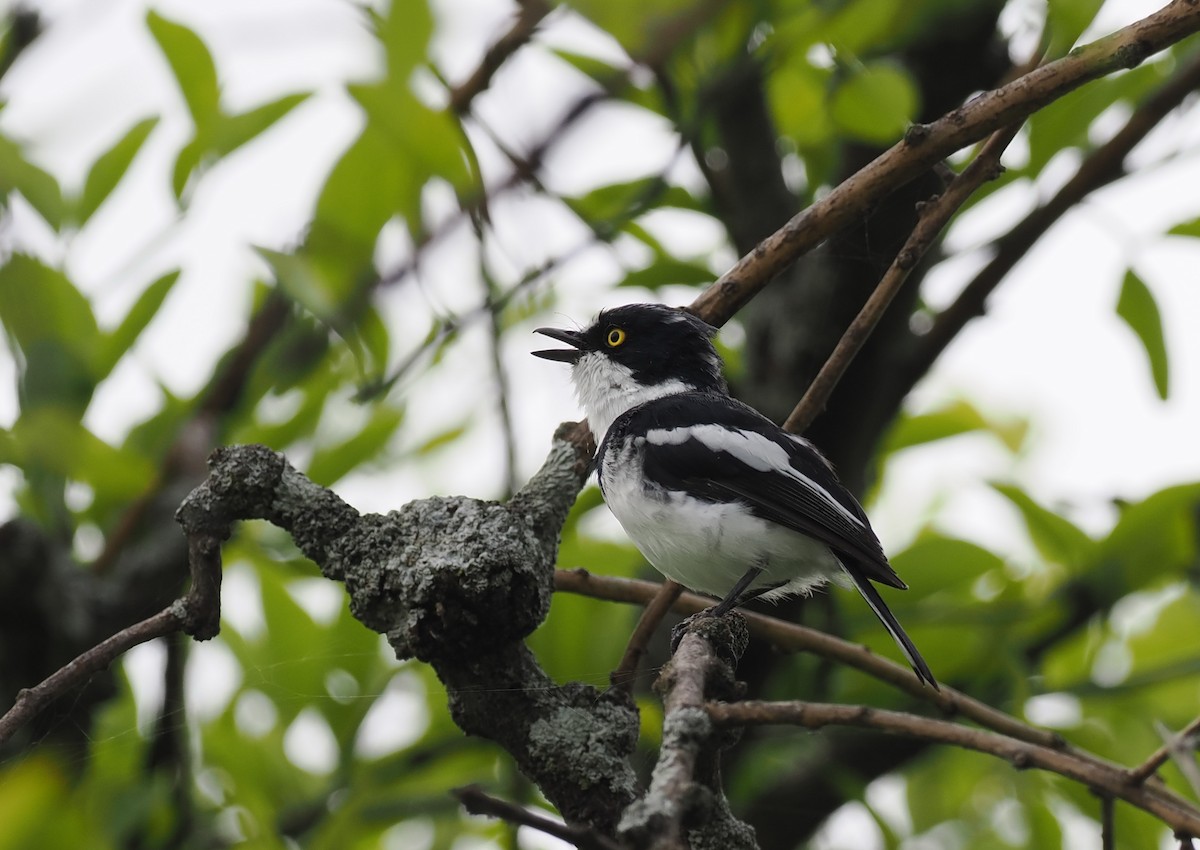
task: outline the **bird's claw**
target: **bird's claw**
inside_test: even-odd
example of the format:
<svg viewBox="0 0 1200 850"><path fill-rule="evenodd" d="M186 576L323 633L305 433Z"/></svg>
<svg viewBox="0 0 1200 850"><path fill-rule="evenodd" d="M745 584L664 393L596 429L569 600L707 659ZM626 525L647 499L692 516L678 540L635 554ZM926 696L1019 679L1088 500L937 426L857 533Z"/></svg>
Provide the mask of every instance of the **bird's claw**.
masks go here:
<svg viewBox="0 0 1200 850"><path fill-rule="evenodd" d="M700 611L685 618L678 623L672 628L670 638L670 650L672 655L676 652L681 641L684 636L688 631L692 623L701 618L708 618L717 616L714 612L716 605Z"/></svg>

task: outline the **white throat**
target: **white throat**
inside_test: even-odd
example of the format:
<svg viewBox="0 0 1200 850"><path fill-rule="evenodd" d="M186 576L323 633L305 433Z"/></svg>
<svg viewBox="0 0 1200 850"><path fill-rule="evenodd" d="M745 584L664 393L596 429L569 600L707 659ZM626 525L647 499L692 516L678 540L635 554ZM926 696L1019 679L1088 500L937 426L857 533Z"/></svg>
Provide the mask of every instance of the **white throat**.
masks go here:
<svg viewBox="0 0 1200 850"><path fill-rule="evenodd" d="M696 388L675 378L652 386L640 384L634 378L631 370L600 353L592 352L583 355L572 368L572 378L577 398L584 411L590 428L597 442L601 442L614 420L627 411L650 400L693 390Z"/></svg>

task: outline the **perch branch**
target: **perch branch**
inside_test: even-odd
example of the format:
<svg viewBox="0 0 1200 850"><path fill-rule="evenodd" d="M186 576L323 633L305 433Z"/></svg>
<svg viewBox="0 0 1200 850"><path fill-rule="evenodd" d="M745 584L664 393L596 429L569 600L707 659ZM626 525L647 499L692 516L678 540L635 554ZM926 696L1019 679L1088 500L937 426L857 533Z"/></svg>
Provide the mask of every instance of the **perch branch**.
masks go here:
<svg viewBox="0 0 1200 850"><path fill-rule="evenodd" d="M783 724L818 729L832 724L870 729L973 750L1005 759L1019 769L1036 768L1052 772L1084 784L1102 797L1121 799L1155 816L1175 830L1177 834L1200 835L1200 811L1181 799L1164 795L1148 787L1129 784L1124 768L1093 758L1085 759L1074 753L1042 746L993 732L965 727L952 722L863 706L794 702L744 702L735 704L713 703L708 706L709 715L719 726L774 725Z"/></svg>
<svg viewBox="0 0 1200 850"><path fill-rule="evenodd" d="M961 715L983 726L1019 739L1056 749L1066 747L1065 741L1055 733L1029 726L1012 717L949 687L936 692L923 686L913 675L911 670L874 654L866 648L820 631L755 612L742 611L753 636L769 641L779 649L790 652L807 652L845 664L936 706L948 716ZM594 575L581 569L555 571L555 590L607 600L644 605L660 591L660 586L653 582ZM684 591L672 607L678 614L693 614L711 606L711 599Z"/></svg>

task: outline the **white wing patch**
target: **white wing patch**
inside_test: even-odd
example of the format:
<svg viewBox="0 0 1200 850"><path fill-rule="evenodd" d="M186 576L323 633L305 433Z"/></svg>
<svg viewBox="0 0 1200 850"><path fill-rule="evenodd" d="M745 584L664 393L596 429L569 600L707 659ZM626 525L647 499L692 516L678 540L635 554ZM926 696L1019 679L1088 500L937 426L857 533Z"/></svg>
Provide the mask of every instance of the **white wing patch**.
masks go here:
<svg viewBox="0 0 1200 850"><path fill-rule="evenodd" d="M823 487L791 466L789 453L781 446L761 433L714 424L702 424L668 429L654 429L647 432L645 440L654 445L680 445L694 438L713 452L725 452L755 471L785 475L802 483L805 487L814 492L855 526L865 527L862 520L838 501Z"/></svg>

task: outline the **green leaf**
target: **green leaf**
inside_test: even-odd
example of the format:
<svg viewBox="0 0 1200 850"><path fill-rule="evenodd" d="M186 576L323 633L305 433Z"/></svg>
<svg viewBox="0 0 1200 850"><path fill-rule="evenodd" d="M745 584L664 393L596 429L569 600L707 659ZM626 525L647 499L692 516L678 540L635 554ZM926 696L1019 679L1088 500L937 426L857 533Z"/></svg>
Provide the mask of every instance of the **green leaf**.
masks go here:
<svg viewBox="0 0 1200 850"><path fill-rule="evenodd" d="M76 203L75 220L82 227L110 195L127 171L133 160L158 121L158 117L149 117L135 124L129 131L94 162L86 178L82 194Z"/></svg>
<svg viewBox="0 0 1200 850"><path fill-rule="evenodd" d="M1052 157L1070 147L1090 148L1089 129L1094 120L1116 103L1135 103L1163 81L1163 68L1155 63L1149 63L1123 73L1094 81L1068 94L1033 114L1028 121L1029 163L1019 171L1031 175L1039 173Z"/></svg>
<svg viewBox="0 0 1200 850"><path fill-rule="evenodd" d="M102 378L110 373L117 363L136 342L138 338L157 314L162 304L179 278L180 270L174 270L160 277L150 284L135 302L116 329L102 337L96 360L98 377Z"/></svg>
<svg viewBox="0 0 1200 850"><path fill-rule="evenodd" d="M58 182L47 172L27 160L18 145L0 134L0 194L7 195L14 191L19 192L25 199L51 227L57 230L61 227L65 214L65 205Z"/></svg>
<svg viewBox="0 0 1200 850"><path fill-rule="evenodd" d="M898 139L916 115L919 107L919 93L909 74L898 66L881 61L867 64L852 74L834 90L830 106L832 118L837 126L848 135L877 144L888 144Z"/></svg>
<svg viewBox="0 0 1200 850"><path fill-rule="evenodd" d="M678 40L678 33L698 26L720 9L723 4L699 5L692 0L642 0L637 3L614 3L603 0L571 0L569 5L617 40L629 56L639 58L660 48L669 39Z"/></svg>
<svg viewBox="0 0 1200 850"><path fill-rule="evenodd" d="M1092 561L1096 548L1096 542L1082 530L1065 518L1039 504L1022 490L1012 485L993 483L992 487L1016 506L1023 518L1032 541L1040 553L1047 559L1072 568L1081 568Z"/></svg>
<svg viewBox="0 0 1200 850"><path fill-rule="evenodd" d="M376 32L386 52L388 80L399 86L407 86L413 70L425 61L428 45L434 31L434 21L428 0L406 0L390 3L385 17L376 19Z"/></svg>
<svg viewBox="0 0 1200 850"><path fill-rule="evenodd" d="M1149 496L1142 501L1125 506L1112 530L1100 543L1099 561L1118 563L1125 580L1125 586L1134 589L1154 583L1159 577L1178 573L1194 562L1197 556L1197 532L1195 513L1200 501L1200 482L1170 487Z"/></svg>
<svg viewBox="0 0 1200 850"><path fill-rule="evenodd" d="M215 64L211 54L201 38L187 27L169 20L152 10L147 13L147 24L169 64L197 128L208 126L219 116L220 89Z"/></svg>
<svg viewBox="0 0 1200 850"><path fill-rule="evenodd" d="M703 204L686 189L668 184L660 178L651 177L601 186L583 195L563 199L575 213L589 222L598 223L628 220L652 206L656 208L673 207L703 212Z"/></svg>
<svg viewBox="0 0 1200 850"><path fill-rule="evenodd" d="M1168 360L1161 315L1153 294L1137 274L1131 269L1126 272L1116 307L1117 315L1124 320L1139 338L1147 355L1155 387L1160 399L1164 400L1168 397L1169 381Z"/></svg>
<svg viewBox="0 0 1200 850"><path fill-rule="evenodd" d="M28 256L16 254L0 267L0 322L22 351L25 363L22 377L23 403L26 408L42 405L65 406L82 415L98 378L96 356L100 340L100 333L88 301L62 273Z"/></svg>
<svg viewBox="0 0 1200 850"><path fill-rule="evenodd" d="M627 273L619 285L625 287L641 287L653 290L668 285L694 285L711 283L715 277L713 272L706 264L687 262L668 257L661 257L645 268Z"/></svg>
<svg viewBox="0 0 1200 850"><path fill-rule="evenodd" d="M223 157L267 130L310 96L308 93L297 93L282 97L239 114L221 118L216 127L213 142L214 149Z"/></svg>
<svg viewBox="0 0 1200 850"><path fill-rule="evenodd" d="M331 486L347 474L377 458L384 450L403 420L404 411L379 403L363 427L351 437L334 445L321 447L316 450L308 466L307 474L315 482L324 486Z"/></svg>
<svg viewBox="0 0 1200 850"><path fill-rule="evenodd" d="M12 463L27 472L34 469L53 472L65 478L83 482L113 498L132 498L141 494L152 478L156 470L149 460L131 451L112 447L86 429L72 410L54 407L41 407L24 411L8 434L8 439L0 442L0 463Z"/></svg>
<svg viewBox="0 0 1200 850"><path fill-rule="evenodd" d="M826 101L831 71L827 69L814 67L803 60L803 55L798 55L766 79L767 92L772 111L780 130L794 141L799 148L807 148L829 142L833 136L834 128Z"/></svg>
<svg viewBox="0 0 1200 850"><path fill-rule="evenodd" d="M1050 56L1057 56L1070 50L1095 17L1104 0L1049 0L1048 7L1047 28L1051 41Z"/></svg>
<svg viewBox="0 0 1200 850"><path fill-rule="evenodd" d="M979 577L990 571L1004 571L1004 561L1000 556L971 542L930 533L922 535L909 547L890 558L893 566L910 585L910 592L905 601L913 600L936 593L953 592L967 592Z"/></svg>
<svg viewBox="0 0 1200 850"><path fill-rule="evenodd" d="M1178 224L1174 226L1166 232L1170 235L1176 235L1195 238L1200 238L1200 217L1189 221Z"/></svg>
<svg viewBox="0 0 1200 850"><path fill-rule="evenodd" d="M884 449L887 453L971 432L985 431L994 435L1011 451L1018 452L1028 432L1028 424L1022 420L996 421L988 418L969 402L960 400L952 402L941 408L922 414L908 414L901 417L888 433Z"/></svg>
<svg viewBox="0 0 1200 850"><path fill-rule="evenodd" d="M291 298L317 317L327 319L334 315L338 307L349 294L347 290L348 282L343 275L327 275L325 269L305 255L285 253L262 247L254 247L255 251L264 259L273 270L277 284Z"/></svg>

